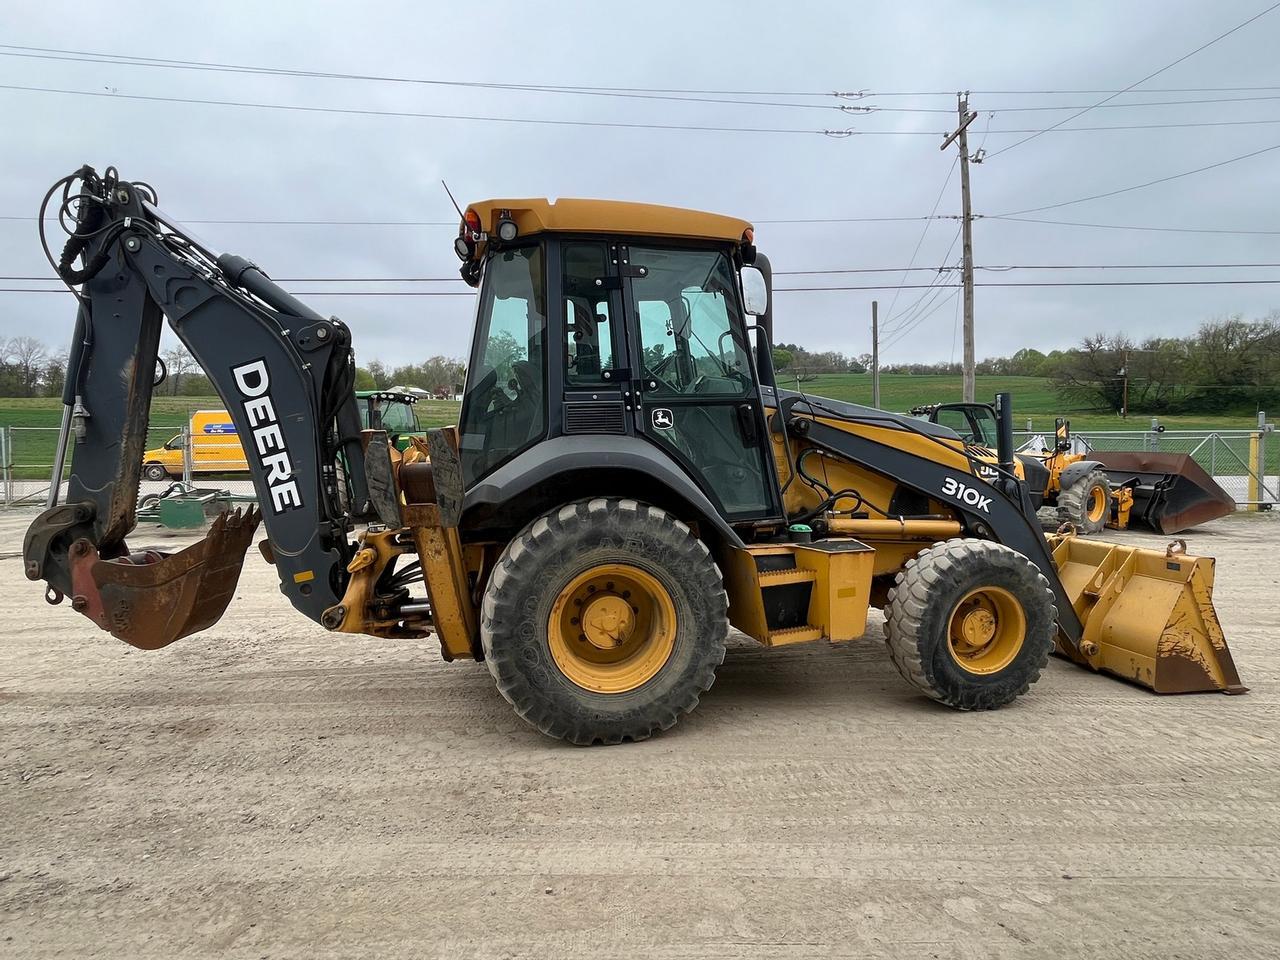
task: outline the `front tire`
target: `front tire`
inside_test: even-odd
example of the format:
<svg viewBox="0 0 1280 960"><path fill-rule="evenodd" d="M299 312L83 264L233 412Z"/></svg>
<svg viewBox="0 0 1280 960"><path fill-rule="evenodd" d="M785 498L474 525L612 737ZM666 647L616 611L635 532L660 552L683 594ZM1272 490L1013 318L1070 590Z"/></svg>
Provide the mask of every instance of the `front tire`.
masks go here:
<svg viewBox="0 0 1280 960"><path fill-rule="evenodd" d="M509 543L489 580L482 607L481 636L486 662L500 692L519 715L543 733L580 745L642 740L675 724L713 683L715 671L724 658L728 631L727 598L719 571L705 546L683 523L661 509L634 500L602 498L568 504L535 520Z"/></svg>
<svg viewBox="0 0 1280 960"><path fill-rule="evenodd" d="M1059 493L1057 504L1057 514L1059 521L1072 523L1080 534L1094 534L1103 530L1110 515L1110 484L1106 474L1100 470L1093 470Z"/></svg>
<svg viewBox="0 0 1280 960"><path fill-rule="evenodd" d="M897 575L886 608L885 636L892 661L906 681L936 701L961 710L986 710L1004 706L1023 694L1037 681L1053 648L1056 625L1056 606L1048 581L1028 558L1004 545L984 540L958 539L936 544L909 560Z"/></svg>
<svg viewBox="0 0 1280 960"><path fill-rule="evenodd" d="M143 472L145 479L152 481L163 481L169 479L169 474L166 468L162 464L156 463L149 463L144 465Z"/></svg>

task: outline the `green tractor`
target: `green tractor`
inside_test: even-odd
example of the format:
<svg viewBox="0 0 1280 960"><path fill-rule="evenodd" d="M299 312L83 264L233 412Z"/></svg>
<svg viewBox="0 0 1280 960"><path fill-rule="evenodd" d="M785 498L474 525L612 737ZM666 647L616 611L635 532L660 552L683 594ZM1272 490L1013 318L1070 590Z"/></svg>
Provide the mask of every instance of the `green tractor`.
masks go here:
<svg viewBox="0 0 1280 960"><path fill-rule="evenodd" d="M425 437L414 408L419 398L415 394L393 390L366 390L355 393L364 429L380 429L386 431L391 442L402 452L411 445L411 436Z"/></svg>

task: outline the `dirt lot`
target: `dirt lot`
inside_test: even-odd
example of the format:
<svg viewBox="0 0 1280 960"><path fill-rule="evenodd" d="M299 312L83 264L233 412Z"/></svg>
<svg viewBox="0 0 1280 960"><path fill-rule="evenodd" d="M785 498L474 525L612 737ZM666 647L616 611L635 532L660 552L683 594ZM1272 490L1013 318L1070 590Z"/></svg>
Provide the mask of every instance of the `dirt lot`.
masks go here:
<svg viewBox="0 0 1280 960"><path fill-rule="evenodd" d="M1273 957L1280 953L1280 516L1227 518L1191 537L1191 550L1219 557L1217 606L1250 695L1162 698L1056 661L1030 696L998 714L959 715L920 699L896 676L874 629L870 643L763 651L740 639L699 710L670 733L640 745L578 750L540 737L515 718L481 665L442 663L433 645L334 636L294 615L253 551L237 601L217 628L156 653L131 651L64 607L46 607L15 556L28 515L0 515L0 614L0 956L223 957L832 957Z"/></svg>

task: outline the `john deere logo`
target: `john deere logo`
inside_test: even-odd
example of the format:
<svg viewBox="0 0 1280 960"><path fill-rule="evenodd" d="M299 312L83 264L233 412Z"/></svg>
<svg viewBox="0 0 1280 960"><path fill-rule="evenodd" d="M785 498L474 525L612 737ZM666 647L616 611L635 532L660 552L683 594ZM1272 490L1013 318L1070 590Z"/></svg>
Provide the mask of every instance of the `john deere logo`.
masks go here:
<svg viewBox="0 0 1280 960"><path fill-rule="evenodd" d="M673 415L671 410L667 408L654 408L651 413L651 421L654 428L661 430L671 429L674 425Z"/></svg>

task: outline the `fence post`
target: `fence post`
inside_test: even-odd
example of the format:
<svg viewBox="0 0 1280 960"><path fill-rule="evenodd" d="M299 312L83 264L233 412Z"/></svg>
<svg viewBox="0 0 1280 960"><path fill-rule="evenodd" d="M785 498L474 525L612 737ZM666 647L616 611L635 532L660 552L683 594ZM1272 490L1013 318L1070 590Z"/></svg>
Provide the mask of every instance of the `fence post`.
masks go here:
<svg viewBox="0 0 1280 960"><path fill-rule="evenodd" d="M7 424L0 433L0 464L2 464L5 507L11 506L12 501L11 496L12 492L10 470L10 428Z"/></svg>
<svg viewBox="0 0 1280 960"><path fill-rule="evenodd" d="M192 437L188 422L182 426L183 472L182 478L184 483L190 484L192 476Z"/></svg>

